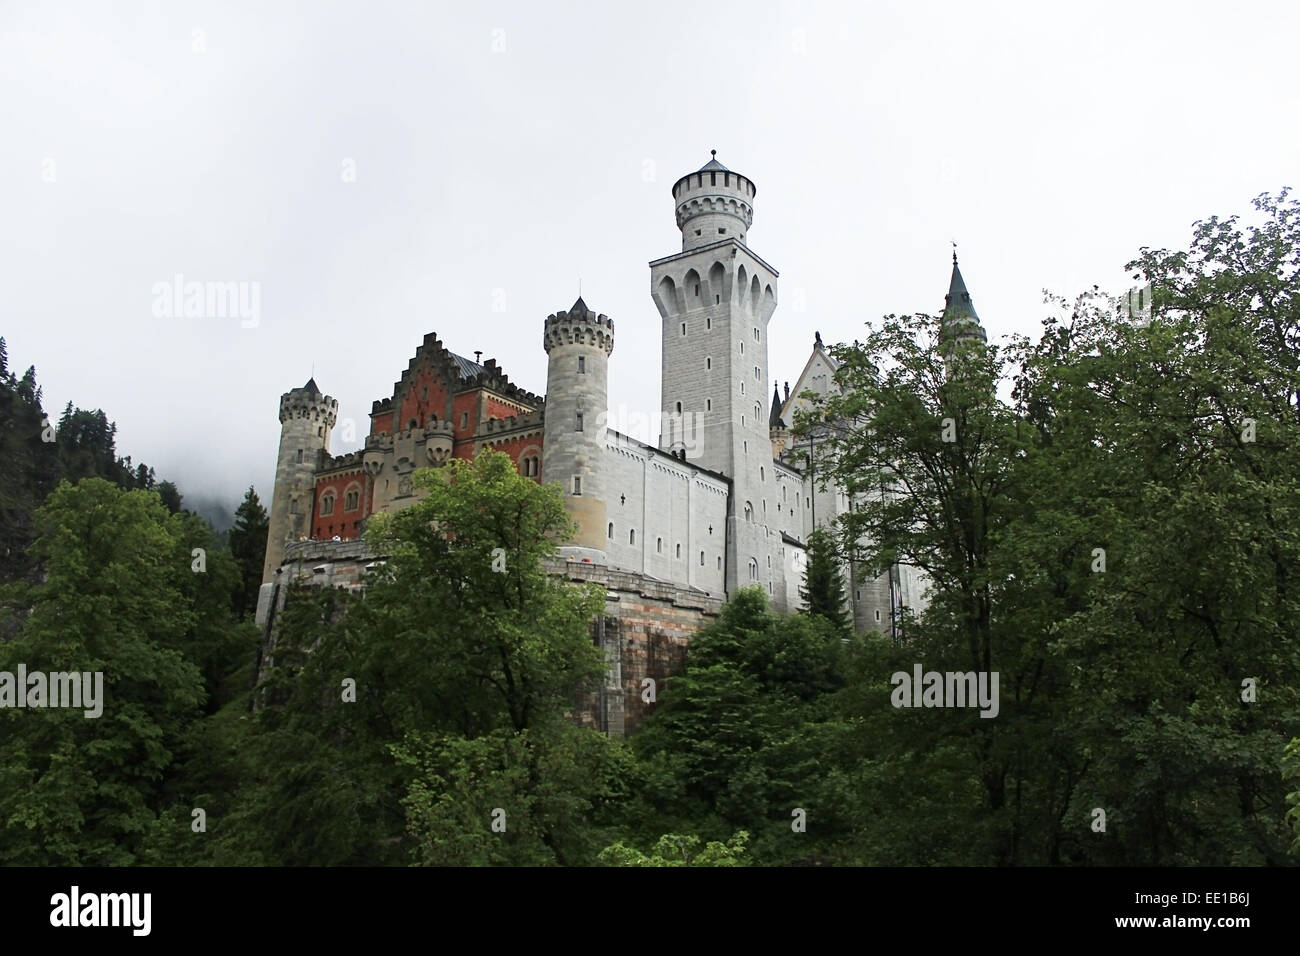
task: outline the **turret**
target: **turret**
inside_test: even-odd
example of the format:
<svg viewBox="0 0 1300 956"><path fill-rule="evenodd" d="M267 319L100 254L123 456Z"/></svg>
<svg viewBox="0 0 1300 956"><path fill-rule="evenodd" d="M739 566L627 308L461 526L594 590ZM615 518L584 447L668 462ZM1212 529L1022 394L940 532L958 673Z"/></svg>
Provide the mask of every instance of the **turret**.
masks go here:
<svg viewBox="0 0 1300 956"><path fill-rule="evenodd" d="M945 361L950 363L954 353L973 341L983 345L987 340L986 332L981 324L959 268L955 249L949 291L945 298L945 306L941 320L940 334Z"/></svg>
<svg viewBox="0 0 1300 956"><path fill-rule="evenodd" d="M549 358L542 463L542 483L556 483L562 488L566 510L579 527L571 545L597 553L584 555L594 560L604 561L606 534L606 511L603 461L608 393L608 361L614 345L614 325L608 316L591 311L580 297L569 310L549 315L544 324L544 346Z"/></svg>
<svg viewBox="0 0 1300 956"><path fill-rule="evenodd" d="M716 160L716 150L712 150L712 160L696 172L688 174L677 181L672 191L676 204L676 222L682 233L682 252L729 237L744 242L753 217L752 203L757 187L746 177L729 169Z"/></svg>
<svg viewBox="0 0 1300 956"><path fill-rule="evenodd" d="M330 434L337 419L338 402L321 392L313 378L304 386L282 394L279 415L282 428L270 514L263 582L270 582L282 561L286 544L309 536L314 493L315 473L322 457L328 454Z"/></svg>

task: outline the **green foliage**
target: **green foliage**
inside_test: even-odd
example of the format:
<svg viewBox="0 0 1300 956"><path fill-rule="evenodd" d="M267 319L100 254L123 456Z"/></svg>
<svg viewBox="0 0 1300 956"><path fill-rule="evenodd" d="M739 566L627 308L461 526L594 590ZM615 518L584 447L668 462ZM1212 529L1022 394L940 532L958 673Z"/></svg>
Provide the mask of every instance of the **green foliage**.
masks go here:
<svg viewBox="0 0 1300 956"><path fill-rule="evenodd" d="M701 839L696 835L664 834L656 842L648 855L620 842L611 845L602 850L598 858L600 864L606 866L639 867L730 867L747 865L743 855L750 835L742 829L725 842L709 841L702 851L697 850Z"/></svg>
<svg viewBox="0 0 1300 956"><path fill-rule="evenodd" d="M228 614L233 565L214 553L206 575L191 571L191 549L212 534L199 520L169 514L155 493L120 489L93 477L74 486L62 482L35 515L35 551L47 577L27 594L29 612L19 636L0 644L0 671L15 672L21 662L29 672L103 672L102 716L89 719L78 709L2 709L0 715L0 859L5 864L115 865L138 861L177 772L189 731L218 690L234 658L245 656L252 647L248 632L240 633Z"/></svg>
<svg viewBox="0 0 1300 956"><path fill-rule="evenodd" d="M825 528L818 528L809 534L807 545L807 564L804 583L800 590L806 613L823 617L839 630L847 629L849 623L844 610L844 586L833 534Z"/></svg>
<svg viewBox="0 0 1300 956"><path fill-rule="evenodd" d="M235 596L234 605L237 615L248 616L255 612L262 577L269 527L269 515L262 505L254 487L250 486L235 514L235 522L229 533L229 547L240 572L240 586Z"/></svg>

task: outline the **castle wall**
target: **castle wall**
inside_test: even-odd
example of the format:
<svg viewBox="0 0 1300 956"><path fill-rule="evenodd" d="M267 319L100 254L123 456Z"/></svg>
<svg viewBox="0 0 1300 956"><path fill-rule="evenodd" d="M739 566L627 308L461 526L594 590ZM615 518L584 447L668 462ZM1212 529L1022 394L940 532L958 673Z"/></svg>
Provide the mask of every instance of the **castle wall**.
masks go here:
<svg viewBox="0 0 1300 956"><path fill-rule="evenodd" d="M724 591L728 483L610 429L606 433L601 467L605 473L606 520L605 548L610 566L718 596Z"/></svg>
<svg viewBox="0 0 1300 956"><path fill-rule="evenodd" d="M547 564L550 574L577 583L596 583L607 589L604 613L591 622L592 641L605 650L606 675L597 689L576 702L572 717L581 725L593 727L619 739L642 725L671 676L681 673L691 635L718 617L723 602L720 598L632 573L589 564L554 559ZM258 599L257 624L263 629L261 678L274 663L275 625L286 604L289 584L362 591L365 569L379 559L361 542L297 542L288 547L284 561L273 581L264 585ZM654 681L654 702L647 701L646 677Z"/></svg>

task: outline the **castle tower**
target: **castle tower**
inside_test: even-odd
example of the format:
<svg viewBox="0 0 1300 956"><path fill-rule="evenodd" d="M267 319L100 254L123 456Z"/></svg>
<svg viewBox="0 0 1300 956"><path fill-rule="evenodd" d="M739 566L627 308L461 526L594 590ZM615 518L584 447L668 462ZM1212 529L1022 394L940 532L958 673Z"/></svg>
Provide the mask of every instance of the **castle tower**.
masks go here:
<svg viewBox="0 0 1300 956"><path fill-rule="evenodd" d="M942 314L940 334L946 364L950 363L954 354L968 343L978 341L982 346L987 340L986 332L981 324L959 268L955 248L949 293L945 296L945 307Z"/></svg>
<svg viewBox="0 0 1300 956"><path fill-rule="evenodd" d="M548 374L545 410L542 470L542 483L558 483L564 494L565 508L579 529L571 545L600 553L587 556L602 563L605 559L606 523L605 486L602 467L607 417L608 361L614 345L614 328L612 320L589 309L580 297L568 311L560 311L547 317L544 324L544 346L548 356Z"/></svg>
<svg viewBox="0 0 1300 956"><path fill-rule="evenodd" d="M730 594L739 586L763 584L781 607L784 576L775 508L767 353L767 326L776 306L778 272L754 253L745 242L753 216L754 182L719 163L715 157L700 169L679 179L672 188L678 226L682 234L682 252L651 262L651 295L662 317L662 448L732 479L731 513L728 519L726 586Z"/></svg>
<svg viewBox="0 0 1300 956"><path fill-rule="evenodd" d="M279 416L282 428L270 514L263 582L270 582L283 559L285 546L309 534L314 495L314 477L321 456L328 453L330 434L337 417L338 402L322 393L312 378L303 386L281 395Z"/></svg>

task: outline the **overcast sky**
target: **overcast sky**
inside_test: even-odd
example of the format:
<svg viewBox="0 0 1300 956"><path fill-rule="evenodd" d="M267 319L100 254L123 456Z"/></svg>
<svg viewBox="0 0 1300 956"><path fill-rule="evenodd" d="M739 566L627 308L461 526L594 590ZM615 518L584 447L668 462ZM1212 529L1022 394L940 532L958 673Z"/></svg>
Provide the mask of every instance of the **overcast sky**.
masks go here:
<svg viewBox="0 0 1300 956"><path fill-rule="evenodd" d="M659 409L659 316L649 296L649 261L681 250L670 190L675 179L717 157L758 184L749 247L780 271L779 304L769 330L771 379L794 381L819 329L827 343L852 339L881 314L941 310L955 239L973 301L992 339L1039 328L1043 288L1073 294L1094 283L1118 293L1129 284L1123 267L1142 245L1182 247L1196 218L1248 212L1252 196L1299 183L1300 3L943 3L314 3L154 3L7 3L0 7L0 329L18 371L35 362L51 414L68 402L105 409L118 423L118 452L148 462L189 496L227 495L232 505L251 482L268 503L279 435L278 397L312 375L357 427L354 442L333 441L335 453L361 446L372 400L385 397L428 331L460 354L494 356L516 384L545 392L542 320L577 297L616 320L610 404L644 412ZM158 313L156 285L193 281L257 283L258 321Z"/></svg>

